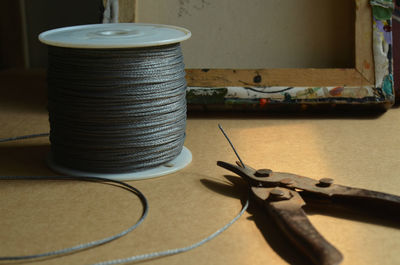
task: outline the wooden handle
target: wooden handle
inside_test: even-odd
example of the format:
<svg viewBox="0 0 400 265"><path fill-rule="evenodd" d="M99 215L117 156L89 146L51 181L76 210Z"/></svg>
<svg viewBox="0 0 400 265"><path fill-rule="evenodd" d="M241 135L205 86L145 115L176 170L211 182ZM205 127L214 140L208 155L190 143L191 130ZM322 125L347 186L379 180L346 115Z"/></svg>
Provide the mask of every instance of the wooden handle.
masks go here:
<svg viewBox="0 0 400 265"><path fill-rule="evenodd" d="M267 203L266 207L274 219L280 227L298 248L312 260L314 264L323 265L335 265L341 263L343 256L336 248L323 238L310 222L300 205L293 204L290 200L282 200L284 201L279 201Z"/></svg>

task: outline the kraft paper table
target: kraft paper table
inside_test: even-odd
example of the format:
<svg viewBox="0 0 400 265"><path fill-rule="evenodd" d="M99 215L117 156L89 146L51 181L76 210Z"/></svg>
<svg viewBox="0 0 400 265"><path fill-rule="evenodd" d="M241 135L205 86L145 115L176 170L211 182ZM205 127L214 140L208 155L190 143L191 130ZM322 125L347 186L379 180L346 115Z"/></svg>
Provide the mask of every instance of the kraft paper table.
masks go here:
<svg viewBox="0 0 400 265"><path fill-rule="evenodd" d="M248 117L239 114L194 116L188 118L186 146L193 152L193 161L188 167L178 173L154 179L130 182L148 197L150 208L149 216L141 226L126 236L109 244L70 255L30 262L25 264L86 264L189 245L209 235L221 227L238 213L247 194L245 186L234 178L235 186L223 176L232 174L216 166L216 160L235 161L234 155L217 127L218 122L222 124L236 146L243 160L254 167L268 167L276 171L291 172L315 178L328 177L334 178L336 183L387 192L400 195L400 109L392 109L382 115L361 117L332 116L326 117L252 115ZM113 186L94 183L45 181L0 181L0 255L24 255L58 249L105 237L124 229L137 220L141 210L139 200L128 192ZM214 240L190 252L145 262L148 264L310 264L283 237L275 225L264 215L255 219L247 212L238 222ZM310 220L321 233L344 254L344 264L400 264L400 228L382 226L370 219L361 219L354 215L312 212L308 211ZM47 132L49 128L46 110L45 81L41 71L25 73L9 71L0 75L2 81L0 101L0 138L34 133ZM0 144L0 175L54 175L43 162L49 150L48 138L40 138ZM262 227L264 232L260 232L258 226Z"/></svg>

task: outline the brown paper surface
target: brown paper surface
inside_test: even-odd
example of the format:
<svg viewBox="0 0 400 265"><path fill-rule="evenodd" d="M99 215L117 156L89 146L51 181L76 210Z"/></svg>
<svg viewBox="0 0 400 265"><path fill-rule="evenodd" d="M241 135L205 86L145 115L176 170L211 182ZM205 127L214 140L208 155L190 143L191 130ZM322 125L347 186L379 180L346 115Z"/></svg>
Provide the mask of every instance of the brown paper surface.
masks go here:
<svg viewBox="0 0 400 265"><path fill-rule="evenodd" d="M193 153L193 161L188 167L177 173L154 179L130 182L147 196L150 206L149 216L142 225L128 235L109 244L72 254L54 258L15 264L86 264L190 245L211 234L231 220L240 210L247 195L246 186L229 172L216 166L217 159L233 163L236 159L228 144L216 125L221 123L235 145L244 162L256 168L270 168L276 171L296 173L318 179L324 177L334 178L336 183L387 192L400 195L400 137L400 109L393 109L378 117L271 117L262 115L221 117L210 115L203 117L189 117L187 124L187 138L185 144ZM141 207L139 200L128 191L104 184L66 181L0 181L0 256L25 255L54 250L106 237L123 230L135 222L140 215ZM284 237L274 224L261 209L246 212L232 227L210 242L190 252L144 262L147 264L311 264ZM360 219L356 216L308 212L311 221L323 236L340 250L344 256L343 264L400 264L400 229L366 219ZM5 84L0 101L0 138L49 131L48 120L45 108L44 81L39 75L31 74L20 78L2 78ZM0 144L0 175L55 175L46 166L44 161L50 145L45 137Z"/></svg>

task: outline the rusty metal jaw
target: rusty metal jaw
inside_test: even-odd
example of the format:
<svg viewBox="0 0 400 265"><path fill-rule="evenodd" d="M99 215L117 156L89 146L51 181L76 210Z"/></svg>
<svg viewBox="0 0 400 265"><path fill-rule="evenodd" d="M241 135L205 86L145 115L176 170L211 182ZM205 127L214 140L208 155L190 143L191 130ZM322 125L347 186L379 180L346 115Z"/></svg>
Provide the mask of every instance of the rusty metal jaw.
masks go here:
<svg viewBox="0 0 400 265"><path fill-rule="evenodd" d="M302 207L306 204L299 193L294 190L285 188L267 187L251 187L251 192L255 200L262 205L263 205L269 214L289 239L306 255L312 260L314 264L333 265L339 264L343 258L342 254L321 235L310 222Z"/></svg>

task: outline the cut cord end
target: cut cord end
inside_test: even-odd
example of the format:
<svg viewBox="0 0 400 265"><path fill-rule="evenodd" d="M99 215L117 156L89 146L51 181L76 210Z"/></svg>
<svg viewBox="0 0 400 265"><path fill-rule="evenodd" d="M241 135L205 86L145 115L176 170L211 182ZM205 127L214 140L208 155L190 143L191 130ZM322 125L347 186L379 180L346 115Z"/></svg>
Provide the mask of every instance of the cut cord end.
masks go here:
<svg viewBox="0 0 400 265"><path fill-rule="evenodd" d="M229 143L238 159L239 159L241 165L238 166L241 166L243 168L245 168L245 165L241 159L232 143L227 135L220 124L218 124L218 126L221 131Z"/></svg>

